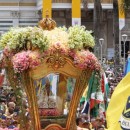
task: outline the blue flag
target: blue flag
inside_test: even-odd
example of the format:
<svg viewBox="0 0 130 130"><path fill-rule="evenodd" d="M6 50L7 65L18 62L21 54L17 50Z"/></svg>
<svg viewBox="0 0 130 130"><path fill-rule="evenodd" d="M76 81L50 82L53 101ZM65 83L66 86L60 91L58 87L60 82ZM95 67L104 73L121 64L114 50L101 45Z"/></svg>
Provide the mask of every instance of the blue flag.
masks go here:
<svg viewBox="0 0 130 130"><path fill-rule="evenodd" d="M89 112L89 102L87 101L85 101L84 107L81 112L81 113L85 113L88 114Z"/></svg>
<svg viewBox="0 0 130 130"><path fill-rule="evenodd" d="M124 72L124 76L128 73L130 72L130 57L127 58L129 59L127 59L125 68Z"/></svg>

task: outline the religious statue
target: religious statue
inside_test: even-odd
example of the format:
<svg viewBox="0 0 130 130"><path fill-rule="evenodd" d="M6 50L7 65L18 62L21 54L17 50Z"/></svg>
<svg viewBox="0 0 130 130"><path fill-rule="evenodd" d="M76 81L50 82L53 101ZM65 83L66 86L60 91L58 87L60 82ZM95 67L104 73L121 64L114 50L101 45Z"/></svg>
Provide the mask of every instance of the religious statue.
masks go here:
<svg viewBox="0 0 130 130"><path fill-rule="evenodd" d="M57 106L61 113L63 113L64 109L65 104L64 106L64 104L66 100L67 94L67 80L65 75L61 74L59 74L59 82L57 90L57 100L58 104L57 105L59 106Z"/></svg>
<svg viewBox="0 0 130 130"><path fill-rule="evenodd" d="M54 95L51 90L51 87L50 82L47 76L45 79L45 85L43 87L43 91L42 89L38 96L39 100L38 99L38 104L39 108L56 108L56 100Z"/></svg>

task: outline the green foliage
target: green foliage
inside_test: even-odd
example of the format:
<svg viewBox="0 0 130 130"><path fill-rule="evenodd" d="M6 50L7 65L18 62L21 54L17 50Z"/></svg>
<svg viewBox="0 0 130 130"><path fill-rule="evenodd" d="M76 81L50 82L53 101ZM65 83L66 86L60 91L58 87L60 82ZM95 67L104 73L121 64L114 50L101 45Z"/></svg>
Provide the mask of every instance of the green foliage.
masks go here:
<svg viewBox="0 0 130 130"><path fill-rule="evenodd" d="M128 10L129 8L130 10L130 0L123 0L124 5L124 9Z"/></svg>
<svg viewBox="0 0 130 130"><path fill-rule="evenodd" d="M68 29L69 37L69 42L68 43L71 49L81 49L87 46L88 47L92 47L92 49L95 45L95 42L93 36L91 35L91 31L89 31L85 30L85 27L84 26L80 26L76 25L76 26L71 27Z"/></svg>
<svg viewBox="0 0 130 130"><path fill-rule="evenodd" d="M60 28L55 28L54 30L50 31L42 30L41 28L35 27L16 28L13 28L9 31L3 35L0 41L0 49L2 49L7 48L9 52L10 51L15 50L15 52L18 52L26 49L31 50L31 48L38 48L43 51L47 50L49 48L50 44L55 44L59 42L63 44L67 44L68 45L70 49L82 49L85 47L89 47L93 48L95 44L95 42L93 36L91 35L91 31L87 31L85 27L76 25L77 26L69 27L68 29L64 27Z"/></svg>
<svg viewBox="0 0 130 130"><path fill-rule="evenodd" d="M48 48L48 44L49 42L46 36L44 36L43 30L41 28L35 27L26 27L24 28L13 28L8 32L3 35L0 41L0 49L5 49L3 48L8 47L10 50L21 49L21 50L25 48L27 41L30 41L33 46L34 47L38 47L42 50L44 51L45 50Z"/></svg>

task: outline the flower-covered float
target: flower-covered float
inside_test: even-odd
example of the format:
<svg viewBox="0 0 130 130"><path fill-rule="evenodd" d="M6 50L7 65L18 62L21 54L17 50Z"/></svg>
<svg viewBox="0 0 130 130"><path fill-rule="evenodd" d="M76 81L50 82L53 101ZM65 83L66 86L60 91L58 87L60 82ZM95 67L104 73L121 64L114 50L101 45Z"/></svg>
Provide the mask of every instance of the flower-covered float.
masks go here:
<svg viewBox="0 0 130 130"><path fill-rule="evenodd" d="M97 59L93 53L89 51L89 48L93 48L95 44L91 32L86 30L84 26L75 26L67 28L63 27L55 27L56 23L52 19L46 18L39 22L40 27L13 28L8 32L3 35L0 41L0 46L3 51L3 57L1 63L2 67L6 68L8 78L12 87L15 89L19 86L24 88L27 96L29 107L31 123L30 130L40 130L43 128L46 130L76 130L75 117L76 119L76 110L81 96L88 82L91 75L92 71L100 71L100 65ZM21 129L26 129L25 127Z"/></svg>

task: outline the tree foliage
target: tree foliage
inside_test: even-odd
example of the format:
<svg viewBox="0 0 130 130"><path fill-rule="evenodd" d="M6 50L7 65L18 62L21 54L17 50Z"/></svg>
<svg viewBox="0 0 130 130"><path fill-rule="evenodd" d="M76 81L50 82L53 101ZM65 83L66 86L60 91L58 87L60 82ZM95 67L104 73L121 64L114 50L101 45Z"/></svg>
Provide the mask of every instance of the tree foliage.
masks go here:
<svg viewBox="0 0 130 130"><path fill-rule="evenodd" d="M124 9L130 9L130 0L123 0L124 5L123 3Z"/></svg>

